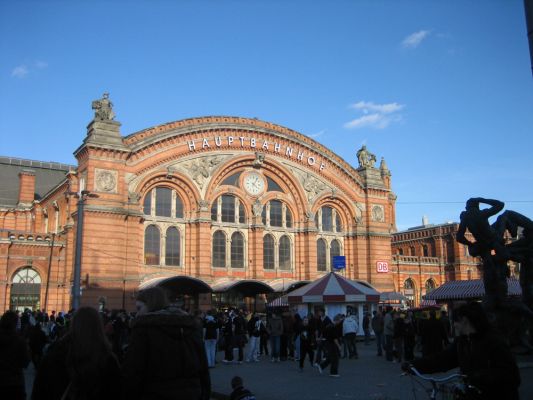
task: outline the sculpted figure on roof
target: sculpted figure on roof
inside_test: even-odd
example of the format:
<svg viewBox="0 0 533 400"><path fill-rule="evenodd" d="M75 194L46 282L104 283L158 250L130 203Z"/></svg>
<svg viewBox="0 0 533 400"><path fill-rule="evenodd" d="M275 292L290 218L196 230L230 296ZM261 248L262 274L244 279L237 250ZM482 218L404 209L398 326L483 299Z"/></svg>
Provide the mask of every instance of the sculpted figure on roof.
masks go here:
<svg viewBox="0 0 533 400"><path fill-rule="evenodd" d="M94 120L101 121L108 120L112 120L116 117L112 109L114 104L109 100L109 93L105 92L103 95L102 99L96 100L92 102L92 108L95 112Z"/></svg>
<svg viewBox="0 0 533 400"><path fill-rule="evenodd" d="M363 145L361 149L356 152L358 153L356 153L359 163L359 167L374 167L374 165L376 161L376 156L368 151L366 147L366 145Z"/></svg>

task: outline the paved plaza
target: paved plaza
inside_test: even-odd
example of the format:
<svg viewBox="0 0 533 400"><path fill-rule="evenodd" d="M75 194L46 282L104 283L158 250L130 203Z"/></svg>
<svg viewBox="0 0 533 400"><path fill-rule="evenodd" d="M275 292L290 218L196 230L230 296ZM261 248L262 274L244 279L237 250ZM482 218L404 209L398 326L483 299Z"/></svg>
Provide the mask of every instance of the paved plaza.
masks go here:
<svg viewBox="0 0 533 400"><path fill-rule="evenodd" d="M339 370L340 378L331 378L327 369L321 375L307 361L303 372L298 372L298 363L294 361L283 361L279 363L271 363L269 359L263 358L259 363L249 363L225 365L220 363L211 371L213 398L226 400L231 392L230 383L232 376L239 375L244 379L245 384L256 396L258 400L325 400L329 399L342 400L382 400L425 399L423 390L415 383L416 398L414 397L411 377L401 375L399 363L386 362L382 357L377 357L374 343L368 346L358 342L359 360L341 360ZM522 379L520 390L521 400L533 399L533 356L519 356L518 358ZM26 384L29 400L34 374L34 367L30 364L26 372ZM216 358L222 360L223 353L219 352Z"/></svg>
<svg viewBox="0 0 533 400"><path fill-rule="evenodd" d="M269 359L264 358L258 363L244 363L240 365L229 365L217 364L217 367L211 370L213 392L227 395L231 392L230 381L233 376L238 375L242 377L246 387L254 393L258 400L293 400L297 399L310 400L344 399L357 400L369 399L373 400L426 399L423 389L415 383L416 398L413 394L412 378L401 375L400 364L385 361L383 357L376 356L375 343L368 346L358 342L359 359L353 360L342 359L339 368L340 379L329 377L329 370L325 370L321 376L307 361L303 372L298 372L298 363L294 361L288 361L277 363L271 363ZM518 357L522 379L520 393L523 400L533 399L533 356L526 357ZM221 357L224 353L218 353L216 357Z"/></svg>

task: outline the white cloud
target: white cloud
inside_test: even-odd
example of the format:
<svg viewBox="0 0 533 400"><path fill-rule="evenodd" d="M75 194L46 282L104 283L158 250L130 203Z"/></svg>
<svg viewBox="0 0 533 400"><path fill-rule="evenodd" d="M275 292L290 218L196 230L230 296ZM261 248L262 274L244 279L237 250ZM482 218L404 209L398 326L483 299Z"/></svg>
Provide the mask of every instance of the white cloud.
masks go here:
<svg viewBox="0 0 533 400"><path fill-rule="evenodd" d="M323 129L325 130L322 130L314 134L307 135L310 136L308 137L314 138L318 137L324 134L327 130Z"/></svg>
<svg viewBox="0 0 533 400"><path fill-rule="evenodd" d="M398 103L376 104L372 102L360 101L351 105L348 107L356 110L365 115L362 115L344 124L344 128L349 129L355 129L366 128L379 129L379 130L387 128L392 123L401 121L403 117L399 112L406 106Z"/></svg>
<svg viewBox="0 0 533 400"><path fill-rule="evenodd" d="M15 67L12 71L11 76L13 77L20 78L24 78L29 72L29 71L26 65L22 65Z"/></svg>
<svg viewBox="0 0 533 400"><path fill-rule="evenodd" d="M405 48L414 48L418 47L421 43L430 33L431 32L426 30L423 30L413 33L405 38L402 42L402 46Z"/></svg>
<svg viewBox="0 0 533 400"><path fill-rule="evenodd" d="M44 61L38 60L35 64L36 68L40 69L44 69L44 68L48 67L48 63Z"/></svg>
<svg viewBox="0 0 533 400"><path fill-rule="evenodd" d="M375 104L372 102L358 101L360 102L353 104L349 106L357 110L362 110L366 115L369 111L372 112L376 112L382 114L386 114L393 113L399 111L405 106L397 103L381 104Z"/></svg>

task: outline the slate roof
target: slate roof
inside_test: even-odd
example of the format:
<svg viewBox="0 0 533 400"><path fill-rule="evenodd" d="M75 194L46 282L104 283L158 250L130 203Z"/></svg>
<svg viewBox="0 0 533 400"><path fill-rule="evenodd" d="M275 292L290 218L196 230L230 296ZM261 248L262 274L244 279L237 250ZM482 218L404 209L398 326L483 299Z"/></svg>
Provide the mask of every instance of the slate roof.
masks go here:
<svg viewBox="0 0 533 400"><path fill-rule="evenodd" d="M12 207L16 206L18 202L19 186L19 173L23 170L32 170L35 174L35 199L38 200L42 198L65 179L66 173L70 170L75 170L76 166L52 162L46 162L14 158L0 156L0 207Z"/></svg>

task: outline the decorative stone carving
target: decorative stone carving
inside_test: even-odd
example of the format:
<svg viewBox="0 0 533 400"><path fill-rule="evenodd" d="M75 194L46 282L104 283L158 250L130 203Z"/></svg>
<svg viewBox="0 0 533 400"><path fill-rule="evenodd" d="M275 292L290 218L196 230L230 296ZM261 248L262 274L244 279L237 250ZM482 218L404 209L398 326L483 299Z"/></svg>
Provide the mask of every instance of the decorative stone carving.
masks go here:
<svg viewBox="0 0 533 400"><path fill-rule="evenodd" d="M135 192L129 192L128 194L128 198L130 203L138 203L140 199L140 194L139 194Z"/></svg>
<svg viewBox="0 0 533 400"><path fill-rule="evenodd" d="M113 171L100 169L96 168L95 171L95 186L97 191L102 192L112 193L116 193L117 185L117 171Z"/></svg>
<svg viewBox="0 0 533 400"><path fill-rule="evenodd" d="M385 218L384 213L384 209L382 205L373 205L371 211L371 217L372 221L377 222L384 222Z"/></svg>
<svg viewBox="0 0 533 400"><path fill-rule="evenodd" d="M302 182L304 190L305 190L307 195L307 199L310 200L315 197L320 193L329 187L324 183L319 180L312 175L307 173Z"/></svg>
<svg viewBox="0 0 533 400"><path fill-rule="evenodd" d="M186 173L190 176L192 180L196 182L200 189L203 189L205 184L210 176L213 170L223 161L224 157L218 156L212 156L210 157L206 157L198 158L187 163L182 164ZM169 168L169 171L172 171L172 168Z"/></svg>
<svg viewBox="0 0 533 400"><path fill-rule="evenodd" d="M355 210L355 214L356 214L355 218L355 222L358 224L364 223L363 222L363 217L362 217L364 210L365 212L365 207L363 203L355 202L354 201Z"/></svg>
<svg viewBox="0 0 533 400"><path fill-rule="evenodd" d="M363 145L361 149L357 151L356 155L358 159L360 168L369 168L367 167L373 168L376 161L376 156L372 153L371 153L367 150L366 145Z"/></svg>
<svg viewBox="0 0 533 400"><path fill-rule="evenodd" d="M315 213L314 213L310 211L306 211L306 214L305 214L307 221L313 221L315 217Z"/></svg>
<svg viewBox="0 0 533 400"><path fill-rule="evenodd" d="M209 209L209 202L206 200L199 200L198 202L198 206L200 211L208 211Z"/></svg>
<svg viewBox="0 0 533 400"><path fill-rule="evenodd" d="M112 109L114 104L109 100L109 93L105 92L103 95L102 99L96 100L92 102L92 108L95 112L94 120L99 121L113 120L115 118L115 114Z"/></svg>
<svg viewBox="0 0 533 400"><path fill-rule="evenodd" d="M259 217L262 215L263 207L259 200L256 200L253 204L252 210L255 217Z"/></svg>
<svg viewBox="0 0 533 400"><path fill-rule="evenodd" d="M255 152L255 159L252 165L257 168L261 167L263 165L265 158L265 154L261 152Z"/></svg>

